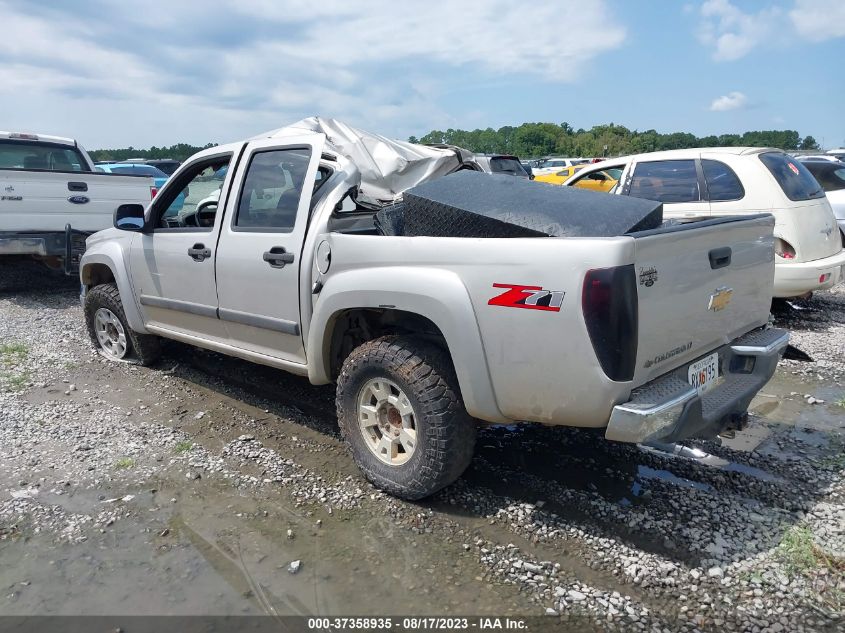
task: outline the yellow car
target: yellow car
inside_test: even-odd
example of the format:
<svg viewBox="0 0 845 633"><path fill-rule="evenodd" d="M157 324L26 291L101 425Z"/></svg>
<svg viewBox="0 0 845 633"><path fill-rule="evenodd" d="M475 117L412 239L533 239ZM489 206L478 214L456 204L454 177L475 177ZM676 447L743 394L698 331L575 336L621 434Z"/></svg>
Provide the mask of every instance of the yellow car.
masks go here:
<svg viewBox="0 0 845 633"><path fill-rule="evenodd" d="M542 182L550 184L562 185L566 180L572 176L579 170L586 166L586 164L580 164L564 168L560 171L549 174L538 175L534 178L535 182Z"/></svg>
<svg viewBox="0 0 845 633"><path fill-rule="evenodd" d="M586 174L570 184L570 186L596 191L608 192L616 185L623 170L617 167L611 167L604 170L595 171Z"/></svg>

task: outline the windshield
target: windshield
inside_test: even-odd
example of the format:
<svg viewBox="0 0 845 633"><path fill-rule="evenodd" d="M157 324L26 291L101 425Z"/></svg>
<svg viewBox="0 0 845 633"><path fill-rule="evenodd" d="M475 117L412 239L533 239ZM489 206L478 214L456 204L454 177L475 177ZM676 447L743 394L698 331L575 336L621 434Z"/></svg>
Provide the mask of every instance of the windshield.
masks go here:
<svg viewBox="0 0 845 633"><path fill-rule="evenodd" d="M508 157L495 157L490 160L491 171L494 173L505 173L520 176L528 176L521 163L517 159Z"/></svg>
<svg viewBox="0 0 845 633"><path fill-rule="evenodd" d="M828 161L822 161L812 162L808 161L802 163L807 169L811 173L826 192L845 189L845 164Z"/></svg>
<svg viewBox="0 0 845 633"><path fill-rule="evenodd" d="M824 197L824 191L808 169L800 162L780 152L768 152L760 155L760 159L768 169L780 186L786 196L793 201L802 201Z"/></svg>
<svg viewBox="0 0 845 633"><path fill-rule="evenodd" d="M168 178L169 176L158 168L147 165L119 165L109 168L109 171L114 174L118 174L142 176L149 176L157 178Z"/></svg>

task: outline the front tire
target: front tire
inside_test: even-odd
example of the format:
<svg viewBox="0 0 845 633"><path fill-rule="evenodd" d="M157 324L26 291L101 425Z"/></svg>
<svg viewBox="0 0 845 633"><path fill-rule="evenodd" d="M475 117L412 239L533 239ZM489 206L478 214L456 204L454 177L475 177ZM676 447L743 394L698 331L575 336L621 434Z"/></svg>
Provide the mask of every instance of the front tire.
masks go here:
<svg viewBox="0 0 845 633"><path fill-rule="evenodd" d="M117 286L113 282L94 287L85 296L84 311L89 335L94 345L110 360L134 360L143 365L150 365L160 357L159 339L155 336L139 334L131 329L127 322Z"/></svg>
<svg viewBox="0 0 845 633"><path fill-rule="evenodd" d="M476 428L474 421L467 413L461 400L453 367L448 353L432 344L411 336L386 336L366 343L355 349L344 362L337 384L337 406L340 429L351 450L354 459L368 480L381 489L400 498L416 500L430 495L455 481L469 465L474 451Z"/></svg>

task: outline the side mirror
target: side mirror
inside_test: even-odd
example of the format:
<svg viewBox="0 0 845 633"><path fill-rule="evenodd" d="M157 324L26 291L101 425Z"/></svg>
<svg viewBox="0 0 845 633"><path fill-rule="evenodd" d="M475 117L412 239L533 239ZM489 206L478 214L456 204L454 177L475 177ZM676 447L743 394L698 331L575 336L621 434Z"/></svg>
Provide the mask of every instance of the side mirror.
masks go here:
<svg viewBox="0 0 845 633"><path fill-rule="evenodd" d="M144 208L141 204L122 204L114 211L113 223L114 227L122 230L139 232L145 227Z"/></svg>

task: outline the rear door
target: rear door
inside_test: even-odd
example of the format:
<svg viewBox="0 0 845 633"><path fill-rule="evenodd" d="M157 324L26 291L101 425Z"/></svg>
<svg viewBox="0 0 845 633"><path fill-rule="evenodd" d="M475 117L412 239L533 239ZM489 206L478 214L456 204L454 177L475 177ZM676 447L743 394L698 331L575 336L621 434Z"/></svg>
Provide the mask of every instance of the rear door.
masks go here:
<svg viewBox="0 0 845 633"><path fill-rule="evenodd" d="M235 346L266 356L304 364L305 356L300 319L300 255L308 220L309 209L323 144L323 135L313 135L285 138L281 145L279 139L254 142L248 145L234 182L217 250L216 271L219 302L219 316Z"/></svg>
<svg viewBox="0 0 845 633"><path fill-rule="evenodd" d="M706 198L700 165L696 157L679 159L650 160L636 161L631 167L623 191L625 195L664 202L664 217L684 219L706 218L710 216L710 205Z"/></svg>
<svg viewBox="0 0 845 633"><path fill-rule="evenodd" d="M639 335L635 382L641 384L696 358L757 326L765 324L769 313L774 277L773 229L774 221L769 215L757 218L724 221L720 223L684 224L634 235L636 251L635 257L639 308Z"/></svg>

